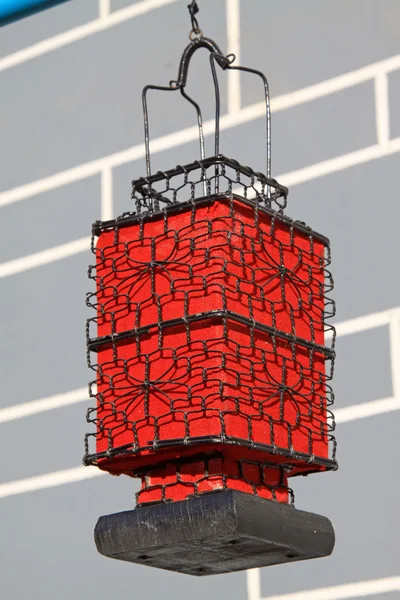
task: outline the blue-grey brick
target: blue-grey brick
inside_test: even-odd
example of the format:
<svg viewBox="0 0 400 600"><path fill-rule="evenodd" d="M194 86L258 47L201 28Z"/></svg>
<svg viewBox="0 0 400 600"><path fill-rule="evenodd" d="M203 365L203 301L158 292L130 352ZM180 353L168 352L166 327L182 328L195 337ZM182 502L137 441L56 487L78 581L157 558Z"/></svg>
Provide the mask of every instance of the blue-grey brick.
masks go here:
<svg viewBox="0 0 400 600"><path fill-rule="evenodd" d="M100 217L101 211L101 199L100 176L95 176L36 195L15 203L0 207L0 220L8 226L3 228L0 240L0 256L2 262L33 253L90 235L92 222Z"/></svg>
<svg viewBox="0 0 400 600"><path fill-rule="evenodd" d="M110 2L111 10L114 11L136 4L142 1L143 0L111 0Z"/></svg>
<svg viewBox="0 0 400 600"><path fill-rule="evenodd" d="M272 163L274 176L300 168L359 149L376 143L373 84L368 82L274 114L272 120ZM260 119L222 132L221 137L221 149L229 149L228 155L234 154L235 158L245 164L249 164L255 169L265 172L266 139L264 119Z"/></svg>
<svg viewBox="0 0 400 600"><path fill-rule="evenodd" d="M336 533L336 546L332 557L315 561L303 562L282 567L274 567L262 570L262 596L297 592L308 589L398 575L398 555L393 549L393 542L400 534L397 499L400 490L399 479L395 475L396 471L397 441L400 422L400 412L395 412L368 419L339 424L337 429L339 470L334 473L318 474L291 480L296 496L296 505L300 508L328 516L332 520Z"/></svg>
<svg viewBox="0 0 400 600"><path fill-rule="evenodd" d="M398 200L398 173L400 166L400 154L375 160L293 187L289 195L287 214L308 224L331 239L333 263L331 267L335 281L335 295L338 310L337 321L355 317L395 307L400 304L400 279L397 275L398 271L398 226L400 215L400 204Z"/></svg>
<svg viewBox="0 0 400 600"><path fill-rule="evenodd" d="M400 4L395 0L382 0L378 2L371 0L339 0L333 3L316 0L281 0L277 2L270 0L241 1L241 64L262 70L267 74L273 96L280 95L368 65L374 62L399 53L398 23L400 18ZM254 102L260 96L259 86L248 77L242 76L242 95L245 105Z"/></svg>
<svg viewBox="0 0 400 600"><path fill-rule="evenodd" d="M1 98L0 127L0 158L2 166L1 189L7 189L109 154L143 142L143 122L141 100L141 92L144 85L151 83L163 85L176 78L180 56L187 43L188 19L184 5L179 2L155 10L64 47L10 70L0 73ZM150 131L152 138L196 124L195 110L176 92L153 92L149 97ZM198 69L190 75L187 88L189 94L203 100L204 118L209 119L214 113L214 101L209 70L208 52L202 49L193 58L193 66ZM208 0L204 3L209 15L207 33L212 35L220 30L220 24L225 22L224 3L214 3ZM222 111L226 108L225 79L221 77ZM223 48L226 44L224 30L218 37ZM205 84L207 70L209 84Z"/></svg>
<svg viewBox="0 0 400 600"><path fill-rule="evenodd" d="M99 13L98 6L98 0L87 0L80 2L69 0L69 1L20 20L14 22L1 29L0 42L0 57L2 57L28 47L45 39L67 31L72 28L82 25L97 18Z"/></svg>
<svg viewBox="0 0 400 600"><path fill-rule="evenodd" d="M89 379L85 356L85 320L90 312L85 305L85 294L90 288L87 276L87 266L93 259L92 253L87 252L1 279L0 312L2 316L2 357L0 368L2 387L0 406L8 406L71 390L85 385Z"/></svg>
<svg viewBox="0 0 400 600"><path fill-rule="evenodd" d="M392 387L390 363L390 350L389 333L387 327L380 327L355 334L338 337L336 341L336 351L335 376L333 385L335 394L335 407L339 408L384 398L392 397Z"/></svg>
<svg viewBox="0 0 400 600"><path fill-rule="evenodd" d="M36 414L31 416L0 424L0 451L3 456L7 455L12 447L12 461L1 461L0 466L0 480L4 482L43 474L80 465L84 452L84 434L93 429L86 422L85 416L87 408L93 405L93 401L85 400L80 403Z"/></svg>
<svg viewBox="0 0 400 600"><path fill-rule="evenodd" d="M390 128L390 137L393 138L400 137L400 112L399 108L400 102L400 69L389 74L389 86Z"/></svg>

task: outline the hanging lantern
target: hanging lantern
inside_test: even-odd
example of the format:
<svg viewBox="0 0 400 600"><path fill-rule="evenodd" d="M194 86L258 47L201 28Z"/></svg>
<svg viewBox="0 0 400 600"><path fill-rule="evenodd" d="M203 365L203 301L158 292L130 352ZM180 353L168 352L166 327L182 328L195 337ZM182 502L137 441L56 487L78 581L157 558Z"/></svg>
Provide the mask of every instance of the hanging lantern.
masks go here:
<svg viewBox="0 0 400 600"><path fill-rule="evenodd" d="M258 70L234 66L234 55L224 56L216 44L200 32L191 3L192 39L181 59L178 78L167 87L147 86L143 92L147 176L133 182L133 210L111 221L94 223L92 247L96 260L88 272L96 287L87 302L97 313L88 323L88 363L97 375L89 390L97 405L88 411L88 420L96 429L87 435L84 462L115 475L123 474L142 479L135 509L99 518L95 533L98 550L106 556L195 575L220 573L329 555L334 547L334 532L327 518L295 509L288 478L336 468L333 414L328 410L334 399L329 383L333 369L334 330L326 322L334 313L334 303L328 298L331 288L329 240L303 224L284 215L288 190L271 177L270 103L267 79ZM219 154L220 101L217 69L247 71L262 78L266 105L266 175ZM199 128L200 160L162 172L151 174L147 91L177 91L195 107ZM206 159L200 106L185 92L190 59L200 47L209 51L216 103L214 156Z"/></svg>

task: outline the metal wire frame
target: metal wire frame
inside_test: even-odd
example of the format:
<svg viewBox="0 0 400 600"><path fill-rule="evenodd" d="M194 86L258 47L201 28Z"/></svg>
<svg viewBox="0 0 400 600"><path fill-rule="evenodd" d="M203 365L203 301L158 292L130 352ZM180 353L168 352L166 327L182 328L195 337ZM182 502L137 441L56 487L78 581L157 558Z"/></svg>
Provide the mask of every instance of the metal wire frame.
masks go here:
<svg viewBox="0 0 400 600"><path fill-rule="evenodd" d="M277 491L284 491L288 494L289 505L295 506L295 496L293 490L287 484L287 476L290 472L290 466L278 465L268 462L259 462L247 460L241 460L235 461L238 467L238 475L228 474L222 471L213 470L212 477L220 477L222 484L222 488L213 490L200 492L199 488L203 482L209 480L209 463L215 459L224 460L224 454L216 452L212 454L199 454L165 463L159 463L152 467L143 468L132 471L132 476L140 478L142 482L142 487L135 495L137 507L152 505L154 501L146 502L140 501L144 492L159 490L162 502L172 502L167 496L168 488L172 488L177 485L185 486L189 491L193 490L192 494L187 494L186 499L206 494L213 494L228 490L230 481L244 481L252 491L252 495L258 495L260 486L266 488L270 493L273 500L277 501ZM204 465L204 473L191 481L185 481L182 476L182 472L185 465L191 465L202 461ZM175 467L175 480L168 483L153 483L152 478L155 470L158 474L164 469L170 469ZM259 484L255 483L246 476L244 466L254 466L259 472ZM273 486L264 476L264 469L274 469L279 476L277 483Z"/></svg>
<svg viewBox="0 0 400 600"><path fill-rule="evenodd" d="M137 454L150 448L157 451L173 447L203 447L209 444L236 445L282 457L285 465L293 471L297 462L302 461L316 468L335 469L337 465L335 457L336 443L333 436L334 418L329 408L333 402L333 392L327 382L331 380L333 372L335 333L327 320L335 314L334 304L329 297L333 284L328 268L330 261L329 240L300 222L292 220L283 214L283 208L286 204L287 189L276 182L231 159L220 156L199 161L135 180L132 195L136 209L113 220L94 223L92 249L100 264L107 260L108 252L114 247L118 248L122 260L128 259L134 270L124 275L133 282L143 277L149 277L155 268L170 269L168 260L158 267L135 253L131 258L130 243L122 242L121 233L125 227L137 227L139 249L148 223L161 218L164 223L164 234L151 239L156 248L163 235L172 236L179 248L181 234L174 228L173 221L179 213L191 214L191 226L195 228L204 227L198 219L197 212L200 208L224 202L230 206L227 224L236 222L240 232L241 225L234 208L236 200L253 211L253 226L258 230L260 221L266 218L270 219L271 227L268 234L273 242L275 228L284 227L290 234L289 246L296 250L296 236L302 235L309 239L311 256L314 243L321 243L327 251L319 269L324 273L324 312L318 315L316 325L331 336L331 346L322 346L316 342L311 331L309 340L297 335L294 322L290 332L255 321L251 316L233 312L227 304L218 309L199 313L188 312L180 319L170 319L167 315L161 316L152 324L148 321L144 327L135 315L135 298L127 299L132 313L131 326L120 329L114 325L119 319L119 307L109 308L96 295L110 286L97 272L94 266L89 269L89 277L96 282L97 292L88 294L87 305L110 316L112 328L109 335L101 336L89 333L93 325L97 328L99 316L89 319L87 327L88 365L102 378L103 366L91 363L91 355L109 347L113 348L115 365L119 364L118 347L127 341L140 348L142 337L151 334L162 335L180 324L189 330L198 322L214 319L225 326L236 321L248 331L250 344L253 336L266 335L277 344L287 344L294 350L301 347L313 357L316 353L328 361L326 376L326 412L328 420L326 432L331 448L331 458L314 455L312 443L306 452L295 451L289 442L286 447L254 440L249 430L248 438L236 438L224 432L224 415L218 409L214 412L221 420L221 435L203 436L191 434L189 430L183 439L160 439L157 435L146 447L135 443L113 446L112 442L106 450L93 452L89 448L97 433L86 434L84 464L95 464L99 461L129 454ZM109 249L100 250L96 244L97 238L107 232L111 234ZM106 409L109 401L92 385L90 395ZM88 410L88 422L101 427L102 417L97 414L98 408ZM274 272L285 278L292 277L289 272L280 271L280 265L269 260L272 278ZM126 293L116 286L110 297L122 299ZM205 184L207 195L199 198L196 190ZM157 359L155 355L146 356L139 349L137 353L150 362ZM275 423L269 419L270 437L273 440ZM219 194L212 193L217 177L219 181ZM271 200L267 198L265 192L268 183L272 191ZM113 414L121 414L117 402L112 406ZM113 261L113 272L119 273L118 262ZM307 259L302 249L299 261ZM158 302L156 292L151 291L154 301ZM134 440L136 425L131 422ZM134 383L132 389L134 395L138 384ZM243 389L244 394L251 394L252 390ZM244 254L240 263L247 263ZM130 368L128 363L123 366L125 370ZM265 355L266 369L269 358ZM271 208L274 202L278 210ZM266 295L264 301L271 303ZM207 224L212 227L210 217ZM216 176L215 165L219 170Z"/></svg>
<svg viewBox="0 0 400 600"><path fill-rule="evenodd" d="M223 70L235 70L253 74L261 78L263 83L266 111L266 177L271 179L271 118L269 84L263 72L247 67L233 65L235 54L225 56L213 40L200 36L192 41L185 49L181 58L177 79L170 81L169 86L148 85L143 88L142 96L145 142L146 169L147 177L151 177L150 141L148 108L147 101L147 94L149 90L168 91L180 91L183 98L187 100L196 110L199 133L200 160L205 160L205 148L202 112L198 103L185 92L191 59L194 53L201 48L207 49L210 53L210 66L214 85L215 99L215 117L214 156L220 155L220 112L221 114L219 83L215 63ZM270 198L271 190L267 185L267 197ZM218 186L218 178L214 183ZM214 191L218 193L218 187Z"/></svg>
<svg viewBox="0 0 400 600"><path fill-rule="evenodd" d="M180 212L192 212L192 225L196 226L195 215L199 207L227 200L231 207L229 219L239 223L232 205L237 201L251 208L254 214L254 227L258 228L259 215L267 215L271 220L271 239L274 239L274 223L284 226L290 231L290 244L295 248L295 236L303 233L310 241L310 257L313 253L314 240L325 247L325 256L319 267L324 277L324 309L317 315L316 326L331 334L331 346L327 347L317 343L314 337L314 317L310 317L310 340L296 334L294 321L291 314L292 333L258 322L252 316L235 313L226 303L220 309L191 314L186 309L183 317L170 319L159 316L157 322L141 325L139 321L121 331L113 326L118 315L97 300L96 293L88 294L87 304L96 310L98 316L87 321L87 348L88 366L96 372L97 384L104 377L110 383L105 395L90 384L90 396L96 400L97 407L88 410L87 421L96 426L97 433L86 434L84 464L99 464L102 460L176 448L206 448L210 445L238 446L280 458L278 468L290 475L300 474L299 463L306 464L308 472L337 468L333 413L329 410L334 398L329 382L333 376L335 331L325 320L335 314L334 302L328 297L334 283L326 267L330 264L329 241L300 222L293 221L284 215L288 190L271 177L271 116L269 86L265 74L255 69L234 65L235 55L223 55L215 41L204 37L194 16L198 10L196 3L192 1L190 14L192 20L191 43L185 48L180 61L177 79L170 81L168 86L148 85L143 88L142 97L145 144L146 176L132 182L132 197L135 209L111 221L94 223L92 249L100 263L107 261L104 251L96 248L96 238L113 230L115 246L121 247L120 230L127 226L139 226L139 240L144 240L145 223L161 216L164 220L164 234L171 234L170 219ZM148 401L149 386L154 384L146 374L142 382L130 376L130 382L120 397L114 388L113 377L107 374L107 368L120 368L120 375L127 378L131 359L121 361L118 354L121 343L129 342L137 348L137 357L146 362L146 370L159 351L173 352L174 367L179 367L179 352L186 346L170 348L163 345L163 332L178 326L186 327L187 348L191 345L190 333L193 323L211 321L222 323L224 334L218 340L227 342L226 350L220 353L223 365L233 355L228 334L228 324L238 323L248 331L248 342L243 341L243 349L250 348L262 354L261 362L254 362L250 371L262 364L266 368L268 356L253 342L257 335L268 336L272 341L272 354L279 357L278 344L285 344L292 349L292 359L300 369L300 377L311 383L311 396L288 390L285 380L286 358L282 372L282 380L266 401L279 395L280 415L275 420L263 410L263 401L256 400L252 388L244 385L242 391L252 403L260 405L253 415L242 414L248 419L248 436L240 437L227 434L225 418L240 411L238 398L234 411L211 407L205 398L197 409L186 411L174 407L174 399L170 398L170 412L185 419L185 435L181 438L160 439L158 427L165 415L155 417L149 412ZM231 69L256 75L262 80L265 100L266 128L266 151L265 174L256 172L220 154L220 131L221 103L217 64L223 71ZM151 173L150 131L147 98L149 90L162 91L179 91L181 96L194 107L197 118L200 160L163 172ZM215 106L214 156L206 158L202 111L199 103L187 93L186 88L191 58L200 47L210 51L209 61L214 88ZM124 407L132 394L140 395L143 386L147 389L143 397L144 421L153 421L155 431L153 440L140 444L137 430L142 421L131 420ZM313 450L313 431L300 420L312 416L311 399L315 395L318 409L325 409L326 421L315 418L321 433L329 441L329 457L316 455ZM204 411L220 418L220 434L192 435L187 417ZM113 427L106 424L108 410L131 428L132 440L129 444L113 444ZM252 437L252 418L263 416L269 429L269 444ZM308 447L301 451L292 446L292 426L302 428L308 432ZM158 350L151 354L141 353L141 339L152 331L158 334ZM291 425L283 416L284 397L288 392L298 411L295 423ZM106 315L111 319L112 330L109 335L91 335L90 328ZM274 429L280 422L288 426L288 440L285 446L276 444ZM105 450L90 451L90 442L108 430L108 444ZM111 348L113 358L107 363L93 364L90 355ZM324 374L313 371L313 361L317 354L330 364ZM96 267L89 267L89 277L96 282L99 292L109 286L96 272ZM133 272L129 277L139 280L143 273L154 272L156 265L141 261L142 274ZM298 349L309 353L310 365L306 368L297 361L296 354ZM283 262L275 265L272 260L268 268L282 270L280 277L292 277ZM114 301L125 297L116 284L112 284ZM129 243L123 242L122 259L130 258ZM160 298L151 284L151 295L158 306ZM131 472L146 481L146 471ZM112 259L114 274L118 271L118 259ZM203 351L212 354L212 350L205 341ZM325 393L315 391L320 384L325 385ZM266 389L260 379L257 383L263 394ZM115 401L107 399L108 392L116 394ZM239 356L242 348L236 343L235 356ZM131 308L136 301L126 296L127 302ZM310 405L302 414L301 402ZM178 246L180 233L177 229L174 234ZM179 482L180 461L175 467ZM186 376L192 374L189 360ZM167 490L162 486L163 500ZM161 381L160 386L174 381ZM304 309L300 298L298 308ZM168 271L168 263L161 266ZM155 246L157 237L151 240ZM245 265L243 256L240 265Z"/></svg>

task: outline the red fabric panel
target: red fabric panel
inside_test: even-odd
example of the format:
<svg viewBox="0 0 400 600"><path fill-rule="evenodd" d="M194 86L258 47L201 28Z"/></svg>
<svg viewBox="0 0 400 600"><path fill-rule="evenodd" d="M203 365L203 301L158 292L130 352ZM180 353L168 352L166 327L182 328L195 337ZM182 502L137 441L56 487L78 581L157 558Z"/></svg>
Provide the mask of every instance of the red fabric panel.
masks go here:
<svg viewBox="0 0 400 600"><path fill-rule="evenodd" d="M104 347L98 351L99 374L97 383L100 399L97 409L97 453L132 445L143 449L135 454L120 452L118 457L102 459L98 466L112 472L126 472L149 462L152 442L213 435L225 435L262 444L270 444L326 458L328 454L324 356L283 340L274 341L268 333L256 331L253 339L248 325L228 321L225 331L221 319L213 318L186 326L175 326L164 330L160 340L158 329L116 345L115 349ZM278 330L323 345L324 273L324 245L236 200L232 203L222 199L210 205L102 233L97 244L97 268L98 336L104 336L190 315L224 309ZM194 452L194 449L158 450L153 463ZM248 451L239 447L223 447L225 453L241 459ZM279 463L283 460L276 455L267 453L263 460ZM315 466L297 463L302 471L315 470Z"/></svg>
<svg viewBox="0 0 400 600"><path fill-rule="evenodd" d="M267 215L259 213L256 227L254 210L238 201L234 202L235 216L231 218L229 202L218 201L210 206L196 208L194 219L191 210L168 217L167 223L161 218L118 229L116 243L114 230L102 233L97 244L97 261L98 335L103 336L166 320L185 316L185 297L188 303L187 312L191 314L223 308L225 298L228 309L267 325L275 325L278 330L294 334L305 339L311 339L313 328L316 343L323 344L322 312L323 308L323 244L297 232L291 237L290 228L278 220L273 220ZM204 288L204 278L207 283L206 294ZM303 308L298 308L300 300Z"/></svg>
<svg viewBox="0 0 400 600"><path fill-rule="evenodd" d="M226 489L235 489L242 492L257 495L262 498L287 503L289 499L287 477L278 469L252 463L247 463L225 458L212 458L206 462L197 459L192 463L183 464L178 467L174 464L168 464L148 472L142 475L142 487L136 498L140 504L164 501L182 501L192 495L214 492Z"/></svg>

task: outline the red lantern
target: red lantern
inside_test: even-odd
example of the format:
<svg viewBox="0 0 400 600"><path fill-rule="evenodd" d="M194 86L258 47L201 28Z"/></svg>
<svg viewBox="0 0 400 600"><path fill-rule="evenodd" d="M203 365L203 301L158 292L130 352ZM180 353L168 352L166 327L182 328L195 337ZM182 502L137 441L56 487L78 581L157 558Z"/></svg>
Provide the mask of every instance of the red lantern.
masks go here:
<svg viewBox="0 0 400 600"><path fill-rule="evenodd" d="M135 210L112 221L95 223L93 248L97 263L89 270L97 290L87 298L97 313L88 326L88 354L96 353L96 380L91 393L97 404L87 415L97 430L87 435L85 464L95 464L104 471L142 478L135 510L100 518L95 533L99 551L108 556L193 574L224 572L330 554L335 539L328 519L293 509L288 477L336 468L331 405L333 396L329 383L334 355L332 347L326 347L327 318L334 314L333 302L327 298L333 283L327 270L330 260L328 239L284 215L287 190L270 177L270 128L268 83L262 74L246 69L263 77L267 111L267 171L266 176L219 154L219 103L216 114L216 155L205 160L200 110L197 104L202 160L151 176L146 91L156 86L145 87L144 102L148 176L133 182ZM213 41L200 37L191 42L182 58L178 79L168 90L178 90L193 103L184 90L191 55L202 46L210 51L210 63L217 87L215 63L224 69L234 68L230 57L224 57ZM97 329L95 337L89 331L93 322ZM92 437L96 444L94 451L89 450Z"/></svg>

